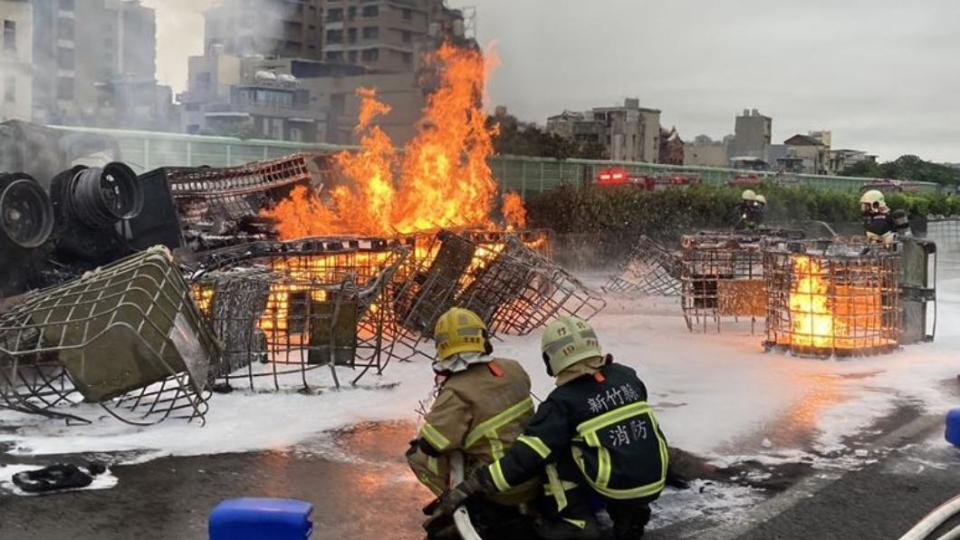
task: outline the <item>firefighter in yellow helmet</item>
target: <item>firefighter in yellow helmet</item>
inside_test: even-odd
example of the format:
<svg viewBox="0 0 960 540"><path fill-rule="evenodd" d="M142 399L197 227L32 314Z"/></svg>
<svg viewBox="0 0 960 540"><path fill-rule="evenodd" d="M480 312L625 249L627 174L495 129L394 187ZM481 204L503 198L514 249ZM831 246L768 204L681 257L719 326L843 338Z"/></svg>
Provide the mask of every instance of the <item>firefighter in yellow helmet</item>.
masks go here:
<svg viewBox="0 0 960 540"><path fill-rule="evenodd" d="M886 204L884 195L880 190L867 190L860 198L861 211L865 221L865 232L869 241L886 245L892 244L898 236L905 237L913 236L907 214L904 210L891 211Z"/></svg>
<svg viewBox="0 0 960 540"><path fill-rule="evenodd" d="M741 200L738 206L738 220L735 226L735 230L755 230L762 225L766 204L766 199L763 195L759 195L751 189L742 191Z"/></svg>
<svg viewBox="0 0 960 540"><path fill-rule="evenodd" d="M575 317L564 317L549 324L542 338L542 354L548 373L556 378L557 387L540 406L516 445L495 463L482 469L441 498L440 512L451 512L464 501L477 494L504 492L544 471L548 481L545 490L550 497L538 534L543 538L600 538L601 532L589 502L591 494L602 500L614 523L614 536L618 539L640 538L651 513L649 503L658 497L666 484L669 460L667 444L647 399L646 388L633 369L613 362L612 356L603 356L596 334L589 324Z"/></svg>
<svg viewBox="0 0 960 540"><path fill-rule="evenodd" d="M466 474L499 459L512 446L534 413L534 407L530 394L530 378L521 365L514 360L492 357L493 350L486 326L478 315L466 309L452 308L438 319L434 333L437 355L433 367L438 383L436 398L406 456L411 469L422 483L438 497L449 485L450 457L453 452L463 452ZM491 493L490 497L478 502L483 508L477 510L476 514L494 513L502 517L511 515L511 506L534 499L539 493L539 482L535 480L503 493Z"/></svg>

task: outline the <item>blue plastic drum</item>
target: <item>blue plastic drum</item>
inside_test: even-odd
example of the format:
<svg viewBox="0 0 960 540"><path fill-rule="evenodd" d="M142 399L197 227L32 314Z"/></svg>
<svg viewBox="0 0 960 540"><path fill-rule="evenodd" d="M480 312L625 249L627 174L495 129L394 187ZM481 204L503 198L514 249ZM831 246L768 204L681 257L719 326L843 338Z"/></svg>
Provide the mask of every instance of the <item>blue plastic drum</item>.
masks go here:
<svg viewBox="0 0 960 540"><path fill-rule="evenodd" d="M312 533L311 515L313 508L311 504L303 501L287 499L252 498L242 498L222 501L212 512L209 518L209 540L308 540Z"/></svg>
<svg viewBox="0 0 960 540"><path fill-rule="evenodd" d="M946 421L946 432L945 434L946 440L956 447L960 448L960 409L953 409L947 414Z"/></svg>

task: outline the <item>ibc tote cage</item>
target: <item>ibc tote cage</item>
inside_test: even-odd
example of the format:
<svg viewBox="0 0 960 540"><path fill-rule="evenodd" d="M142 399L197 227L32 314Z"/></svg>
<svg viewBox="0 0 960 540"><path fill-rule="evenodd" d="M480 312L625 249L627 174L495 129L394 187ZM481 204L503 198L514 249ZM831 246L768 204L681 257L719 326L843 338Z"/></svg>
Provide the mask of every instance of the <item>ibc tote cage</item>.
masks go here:
<svg viewBox="0 0 960 540"><path fill-rule="evenodd" d="M902 331L901 288L901 254L899 250L868 244L860 240L819 240L770 243L764 251L764 269L767 292L766 348L786 350L795 355L817 357L874 355L892 352L899 346Z"/></svg>
<svg viewBox="0 0 960 540"><path fill-rule="evenodd" d="M21 412L65 419L69 423L92 423L91 414L79 406L81 402L97 404L114 417L129 424L150 425L172 417L204 421L209 393L206 382L209 366L219 361L220 350L217 341L203 321L189 293L189 287L168 251L154 248L83 275L77 279L49 289L31 292L0 319L0 406Z"/></svg>
<svg viewBox="0 0 960 540"><path fill-rule="evenodd" d="M702 232L697 234L683 236L681 242L681 302L684 318L690 331L708 332L712 329L720 333L723 319L732 319L736 322L743 318L748 318L754 331L757 318L765 316L762 246L763 237L758 235L710 232Z"/></svg>
<svg viewBox="0 0 960 540"><path fill-rule="evenodd" d="M406 330L402 340L411 355L433 356L432 347L422 347L423 340L432 337L434 326L441 315L452 307L463 307L475 311L487 324L491 335L502 333L523 335L561 315L575 315L587 320L604 308L605 302L575 278L543 255L543 247L539 253L528 245L539 246L536 238L508 233L489 233L440 231L423 250L431 256L419 257L415 271L393 300L398 323Z"/></svg>
<svg viewBox="0 0 960 540"><path fill-rule="evenodd" d="M398 280L409 271L406 267L412 248L402 242L376 238L322 238L285 242L257 242L200 255L201 266L194 276L194 295L219 338L227 344L223 362L212 373L213 378L228 385L245 384L255 391L264 388L276 390L293 385L308 391L312 386L307 373L319 367L328 367L335 387L341 387L337 368L347 368L357 372L350 385L355 385L371 370L380 375L389 363L398 333L389 300Z"/></svg>

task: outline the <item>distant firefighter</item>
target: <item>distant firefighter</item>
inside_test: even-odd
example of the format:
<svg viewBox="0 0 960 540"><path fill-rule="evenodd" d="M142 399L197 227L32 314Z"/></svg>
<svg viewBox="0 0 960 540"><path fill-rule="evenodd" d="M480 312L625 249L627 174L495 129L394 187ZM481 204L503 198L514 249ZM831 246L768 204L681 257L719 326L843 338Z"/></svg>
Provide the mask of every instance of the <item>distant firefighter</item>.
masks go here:
<svg viewBox="0 0 960 540"><path fill-rule="evenodd" d="M761 226L763 221L766 207L766 199L763 195L759 195L752 190L748 189L741 194L741 201L738 205L738 219L735 230L756 230Z"/></svg>
<svg viewBox="0 0 960 540"><path fill-rule="evenodd" d="M869 190L863 194L860 200L861 209L864 219L866 237L872 242L888 245L894 242L897 237L913 237L906 211L902 210L891 211L886 204L884 194L878 190Z"/></svg>

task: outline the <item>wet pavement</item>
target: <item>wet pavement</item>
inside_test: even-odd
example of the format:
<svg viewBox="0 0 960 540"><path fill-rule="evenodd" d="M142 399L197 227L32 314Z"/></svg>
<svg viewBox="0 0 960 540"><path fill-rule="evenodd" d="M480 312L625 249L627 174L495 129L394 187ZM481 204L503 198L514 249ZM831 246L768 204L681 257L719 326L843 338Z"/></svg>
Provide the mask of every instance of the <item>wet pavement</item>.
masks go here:
<svg viewBox="0 0 960 540"><path fill-rule="evenodd" d="M402 458L413 428L404 424L379 424L376 428L362 427L336 435L336 443L324 440L316 442L325 447L319 452L308 447L282 452L163 458L138 465L115 466L111 470L120 480L114 489L31 497L0 495L0 539L42 539L109 540L114 539L207 539L207 518L210 510L223 499L237 497L290 497L314 503L314 538L349 538L353 540L420 539L421 508L430 500L429 493L415 482ZM337 459L321 457L323 453L338 455ZM76 463L78 455L69 458Z"/></svg>
<svg viewBox="0 0 960 540"><path fill-rule="evenodd" d="M137 465L121 465L111 468L120 481L113 489L31 497L0 494L0 538L102 540L140 538L175 539L206 539L209 510L223 499L249 496L298 498L314 504L315 538L349 538L353 540L421 539L421 509L432 497L417 483L407 469L402 455L415 428L409 423L364 424L323 437L285 451L164 458ZM725 468L711 467L695 456L681 453L673 458L685 476L752 487L772 499L812 472L811 464L803 462L774 466L748 462ZM703 518L680 522L650 533L650 538L709 537L718 520ZM905 407L878 426L885 432L916 419L920 412ZM917 495L913 515L938 496L939 483ZM789 525L783 533L761 528L748 537L793 537ZM92 459L119 459L119 455L66 456L62 460L76 463ZM803 438L803 432L788 436ZM662 503L669 504L669 493Z"/></svg>

